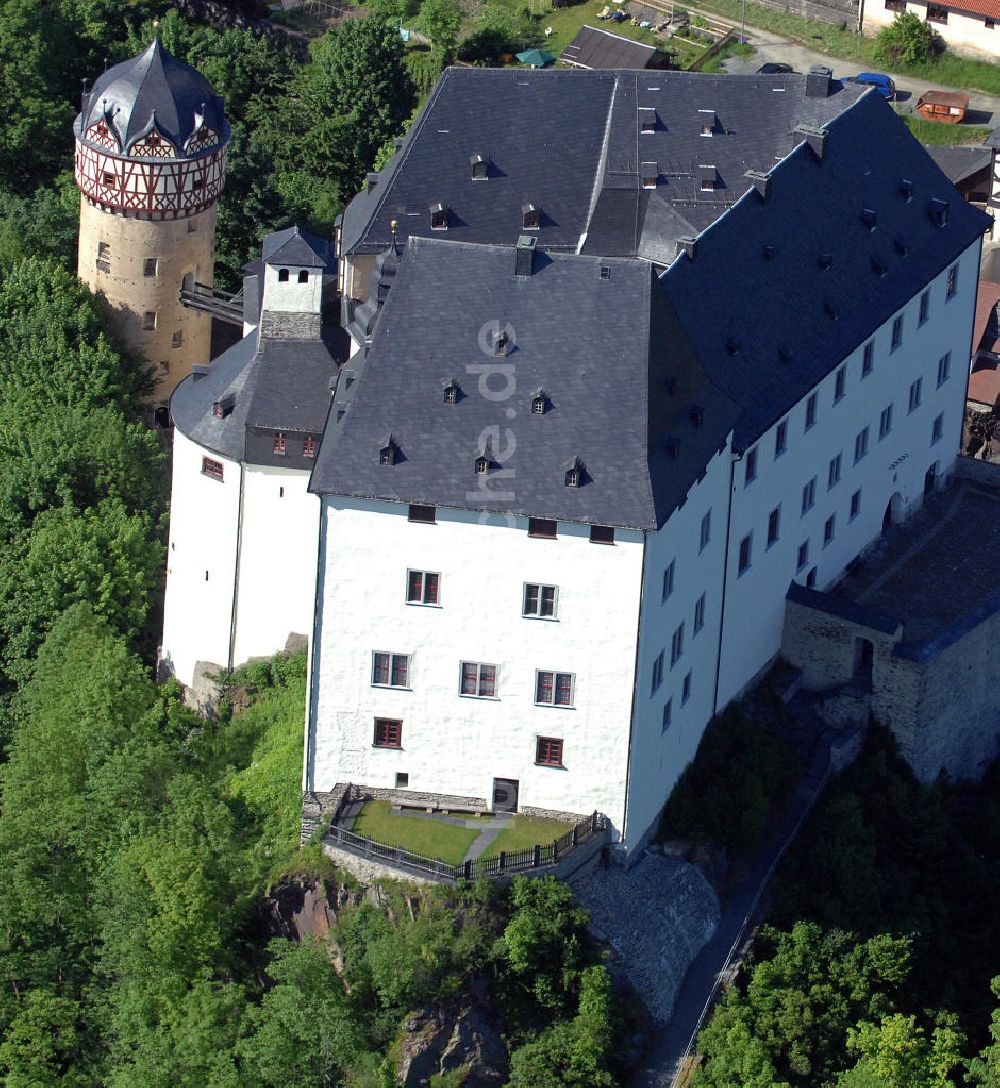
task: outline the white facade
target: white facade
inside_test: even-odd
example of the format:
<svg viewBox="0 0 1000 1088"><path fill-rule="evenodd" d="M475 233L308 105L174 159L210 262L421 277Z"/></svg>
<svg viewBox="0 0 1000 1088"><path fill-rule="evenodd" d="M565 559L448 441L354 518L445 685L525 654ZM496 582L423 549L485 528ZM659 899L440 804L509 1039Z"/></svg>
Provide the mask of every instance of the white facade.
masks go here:
<svg viewBox="0 0 1000 1088"><path fill-rule="evenodd" d="M934 30L938 32L948 45L960 52L971 52L995 61L1000 50L1000 20L966 9L961 5L921 3L917 0L865 0L863 11L863 33L875 36L883 27L892 24L897 13L908 10L926 22L929 8L937 10L935 19L929 20Z"/></svg>
<svg viewBox="0 0 1000 1088"><path fill-rule="evenodd" d="M170 532L163 636L160 654L161 665L190 688L205 675L283 650L292 634L306 639L312 629L320 500L307 492L308 472L242 464L200 446L176 430L174 440Z"/></svg>
<svg viewBox="0 0 1000 1088"><path fill-rule="evenodd" d="M265 263L263 283L263 309L275 312L320 314L322 306L323 276L320 268L293 265L273 265Z"/></svg>

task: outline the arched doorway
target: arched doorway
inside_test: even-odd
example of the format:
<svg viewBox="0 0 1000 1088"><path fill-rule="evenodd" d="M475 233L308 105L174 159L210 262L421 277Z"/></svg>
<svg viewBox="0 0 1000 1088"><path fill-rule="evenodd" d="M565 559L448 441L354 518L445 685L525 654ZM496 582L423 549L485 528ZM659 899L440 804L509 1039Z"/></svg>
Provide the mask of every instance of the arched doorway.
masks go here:
<svg viewBox="0 0 1000 1088"><path fill-rule="evenodd" d="M902 519L902 497L899 492L895 492L891 497L886 507L882 524L883 532L887 530L891 525L899 524Z"/></svg>

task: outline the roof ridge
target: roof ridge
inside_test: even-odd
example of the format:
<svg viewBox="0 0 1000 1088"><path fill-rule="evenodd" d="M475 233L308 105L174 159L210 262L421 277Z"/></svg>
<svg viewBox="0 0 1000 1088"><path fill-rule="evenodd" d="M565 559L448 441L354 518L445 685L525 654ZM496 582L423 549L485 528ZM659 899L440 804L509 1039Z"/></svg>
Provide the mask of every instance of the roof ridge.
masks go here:
<svg viewBox="0 0 1000 1088"><path fill-rule="evenodd" d="M587 238L595 209L603 187L602 182L606 164L614 111L618 92L620 72L614 70L612 90L609 98L601 151L596 164L594 182L584 228L577 246L577 253L581 254Z"/></svg>

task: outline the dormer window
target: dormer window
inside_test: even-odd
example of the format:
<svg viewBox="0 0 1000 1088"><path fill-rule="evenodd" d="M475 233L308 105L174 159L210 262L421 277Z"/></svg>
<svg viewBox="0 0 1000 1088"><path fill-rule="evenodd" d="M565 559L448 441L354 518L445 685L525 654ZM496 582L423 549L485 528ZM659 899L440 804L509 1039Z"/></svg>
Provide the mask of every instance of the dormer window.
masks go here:
<svg viewBox="0 0 1000 1088"><path fill-rule="evenodd" d="M947 201L933 197L930 202L929 213L933 221L940 227L946 226L948 222L948 215L949 205Z"/></svg>
<svg viewBox="0 0 1000 1088"><path fill-rule="evenodd" d="M776 247L772 244L764 244L762 247L762 255L765 260L773 260L776 255Z"/></svg>
<svg viewBox="0 0 1000 1088"><path fill-rule="evenodd" d="M702 191L714 191L717 186L718 180L718 173L715 165L703 164L698 167L700 183L700 187Z"/></svg>
<svg viewBox="0 0 1000 1088"><path fill-rule="evenodd" d="M717 126L717 117L714 110L699 110L698 114L700 126L700 134L704 137L712 137L715 133Z"/></svg>
<svg viewBox="0 0 1000 1088"><path fill-rule="evenodd" d="M226 418L231 415L235 407L235 396L228 394L217 401L213 403L213 415L218 418Z"/></svg>
<svg viewBox="0 0 1000 1088"><path fill-rule="evenodd" d="M826 271L832 267L833 260L831 255L827 253L821 253L819 257L819 266L821 270Z"/></svg>
<svg viewBox="0 0 1000 1088"><path fill-rule="evenodd" d="M912 180L904 178L900 182L900 192L908 204L912 200L914 187Z"/></svg>
<svg viewBox="0 0 1000 1088"><path fill-rule="evenodd" d="M398 449L397 445L391 435L386 438L378 450L379 465L394 465L397 459Z"/></svg>
<svg viewBox="0 0 1000 1088"><path fill-rule="evenodd" d="M298 273L298 283L302 284L308 282L309 278L309 274L307 270L300 270Z"/></svg>
<svg viewBox="0 0 1000 1088"><path fill-rule="evenodd" d="M690 409L690 417L695 426L701 426L704 419L704 408L699 405L692 405Z"/></svg>
<svg viewBox="0 0 1000 1088"><path fill-rule="evenodd" d="M284 432L276 432L274 436L273 445L273 453L277 455L285 455L287 447L287 434Z"/></svg>
<svg viewBox="0 0 1000 1088"><path fill-rule="evenodd" d="M278 281L282 283L289 282L290 276L290 272L288 268L279 269L278 276Z"/></svg>
<svg viewBox="0 0 1000 1088"><path fill-rule="evenodd" d="M445 404L450 405L456 404L459 398L460 388L458 382L453 379L445 384L443 388L443 399Z"/></svg>
<svg viewBox="0 0 1000 1088"><path fill-rule="evenodd" d="M656 189L660 171L658 162L642 162L640 169L640 174L641 184L643 189Z"/></svg>
<svg viewBox="0 0 1000 1088"><path fill-rule="evenodd" d="M881 278L888 274L888 266L880 257L874 256L870 260L870 265L873 273Z"/></svg>
<svg viewBox="0 0 1000 1088"><path fill-rule="evenodd" d="M446 230L448 226L448 206L441 203L435 203L430 206L431 224L431 229L436 230Z"/></svg>
<svg viewBox="0 0 1000 1088"><path fill-rule="evenodd" d="M531 407L531 414L536 415L544 415L548 408L548 397L545 390L539 389L532 394Z"/></svg>
<svg viewBox="0 0 1000 1088"><path fill-rule="evenodd" d="M665 452L671 459L675 460L679 457L680 443L676 437L668 436L663 439L663 447Z"/></svg>
<svg viewBox="0 0 1000 1088"><path fill-rule="evenodd" d="M486 475L489 470L489 460L484 456L480 456L475 459L474 466L475 475Z"/></svg>
<svg viewBox="0 0 1000 1088"><path fill-rule="evenodd" d="M583 465L579 458L576 457L564 466L564 483L566 487L575 488L579 488L583 481Z"/></svg>
<svg viewBox="0 0 1000 1088"><path fill-rule="evenodd" d="M657 125L656 108L644 107L640 107L638 110L639 125L640 133L647 134L654 133Z"/></svg>
<svg viewBox="0 0 1000 1088"><path fill-rule="evenodd" d="M508 353L510 345L510 340L506 328L497 335L494 344L494 355L500 357L505 357Z"/></svg>
<svg viewBox="0 0 1000 1088"><path fill-rule="evenodd" d="M874 231L877 221L877 214L875 210L865 208L862 212L861 217L862 223L869 232Z"/></svg>
<svg viewBox="0 0 1000 1088"><path fill-rule="evenodd" d="M839 312L836 306L831 301L826 301L823 305L824 311L829 319L836 322L839 318Z"/></svg>
<svg viewBox="0 0 1000 1088"><path fill-rule="evenodd" d="M470 159L472 180L488 180L489 176L489 160L484 156L480 154L473 154Z"/></svg>
<svg viewBox="0 0 1000 1088"><path fill-rule="evenodd" d="M530 203L522 205L522 229L529 230L540 229L540 206Z"/></svg>
<svg viewBox="0 0 1000 1088"><path fill-rule="evenodd" d="M303 457L311 458L315 456L316 448L316 441L314 437L310 436L306 436L303 440Z"/></svg>
<svg viewBox="0 0 1000 1088"><path fill-rule="evenodd" d="M894 248L901 256L906 257L910 251L910 246L906 239L901 236L897 236L894 241Z"/></svg>

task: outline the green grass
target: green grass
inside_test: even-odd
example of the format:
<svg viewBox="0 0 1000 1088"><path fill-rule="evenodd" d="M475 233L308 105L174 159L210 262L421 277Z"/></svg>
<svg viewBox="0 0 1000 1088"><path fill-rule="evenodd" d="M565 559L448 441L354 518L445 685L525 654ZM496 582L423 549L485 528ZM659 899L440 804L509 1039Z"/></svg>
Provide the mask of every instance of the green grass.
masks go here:
<svg viewBox="0 0 1000 1088"><path fill-rule="evenodd" d="M366 803L352 829L355 833L373 838L388 845L401 846L410 851L454 865L461 863L472 843L480 833L476 830L391 812L389 801L379 800Z"/></svg>
<svg viewBox="0 0 1000 1088"><path fill-rule="evenodd" d="M520 815L515 816L510 826L501 831L488 849L483 853L484 858L496 857L501 851L514 852L537 845L546 845L558 838L570 829L573 825L550 819Z"/></svg>
<svg viewBox="0 0 1000 1088"><path fill-rule="evenodd" d="M601 22L597 20L597 13L603 9L604 3L586 3L545 11L538 22L539 46L558 57L584 24L601 27L619 35L651 45L662 45L661 40L651 31L632 26L627 20L618 24L609 21ZM523 7L523 0L520 4L515 0L505 0L504 6L517 10ZM553 33L549 38L544 37L544 28L553 27Z"/></svg>
<svg viewBox="0 0 1000 1088"><path fill-rule="evenodd" d="M979 144L991 133L991 128L961 124L955 125L930 121L908 114L901 114L902 119L915 137L923 143L951 145L956 144Z"/></svg>

